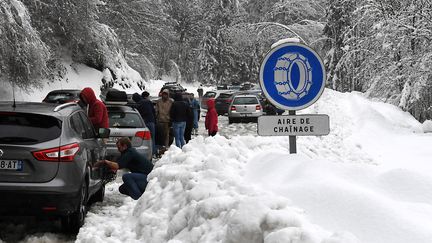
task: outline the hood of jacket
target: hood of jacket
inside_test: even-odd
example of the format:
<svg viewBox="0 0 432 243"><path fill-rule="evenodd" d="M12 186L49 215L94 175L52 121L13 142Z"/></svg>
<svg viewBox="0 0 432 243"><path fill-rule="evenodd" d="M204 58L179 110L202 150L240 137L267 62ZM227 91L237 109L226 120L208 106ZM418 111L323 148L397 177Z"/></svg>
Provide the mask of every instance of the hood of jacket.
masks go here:
<svg viewBox="0 0 432 243"><path fill-rule="evenodd" d="M210 99L207 101L207 105L208 109L216 108L215 107L215 99Z"/></svg>
<svg viewBox="0 0 432 243"><path fill-rule="evenodd" d="M137 103L143 99L142 96L137 93L134 93L132 96L132 100Z"/></svg>
<svg viewBox="0 0 432 243"><path fill-rule="evenodd" d="M87 87L85 88L81 91L80 96L84 97L85 101L89 104L93 104L96 100L96 97L94 92L92 88Z"/></svg>

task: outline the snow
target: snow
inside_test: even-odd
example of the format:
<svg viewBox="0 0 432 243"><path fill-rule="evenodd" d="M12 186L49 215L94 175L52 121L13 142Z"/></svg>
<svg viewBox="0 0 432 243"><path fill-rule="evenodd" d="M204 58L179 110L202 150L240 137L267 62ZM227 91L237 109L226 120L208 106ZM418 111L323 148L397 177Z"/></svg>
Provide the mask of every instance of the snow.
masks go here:
<svg viewBox="0 0 432 243"><path fill-rule="evenodd" d="M60 233L28 233L23 242L130 242L167 242L171 243L208 242L259 242L272 243L276 242L375 243L404 243L408 242L425 243L432 242L432 190L431 159L432 133L425 133L431 122L419 123L409 114L392 105L371 101L359 93L341 93L326 89L316 104L296 114L329 114L331 134L320 137L297 137L298 154L289 154L289 137L261 137L256 134L257 124L228 124L227 117L219 116L219 135L208 138L201 118L199 134L182 149L173 146L155 163L155 167L149 176L149 183L143 196L137 202L118 193L118 187L121 183L121 176L114 182L107 185L105 201L92 206L87 216L85 224L75 239L66 238ZM152 80L145 86L152 95L156 95L164 81ZM196 93L197 84L187 85L188 91ZM37 91L28 98L35 99L40 96Z"/></svg>
<svg viewBox="0 0 432 243"><path fill-rule="evenodd" d="M423 122L423 131L426 132L432 132L432 120L425 120L427 121Z"/></svg>
<svg viewBox="0 0 432 243"><path fill-rule="evenodd" d="M272 43L271 49L272 49L279 45L286 43L300 43L300 39L296 38L287 38L279 40L278 41L273 44Z"/></svg>

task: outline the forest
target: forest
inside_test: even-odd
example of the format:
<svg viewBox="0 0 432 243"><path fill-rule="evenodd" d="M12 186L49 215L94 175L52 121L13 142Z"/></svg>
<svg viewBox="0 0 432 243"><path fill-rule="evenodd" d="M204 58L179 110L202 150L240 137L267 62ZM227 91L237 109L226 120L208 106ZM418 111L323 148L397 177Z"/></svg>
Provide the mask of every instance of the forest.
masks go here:
<svg viewBox="0 0 432 243"><path fill-rule="evenodd" d="M103 83L108 86L117 83L127 86L130 78L124 71L131 67L140 73L141 80L131 80L141 87L150 79L159 79L168 76L177 81L210 84L229 84L235 82L257 82L261 61L273 43L283 38L295 37L318 52L324 61L327 75L327 87L342 92L362 92L368 97L393 104L410 113L421 122L432 118L432 5L432 0L179 0L1 0L0 5L0 82L9 82L22 89L30 89L46 82L61 79L66 72L62 62L66 56L75 62L87 65L105 73Z"/></svg>

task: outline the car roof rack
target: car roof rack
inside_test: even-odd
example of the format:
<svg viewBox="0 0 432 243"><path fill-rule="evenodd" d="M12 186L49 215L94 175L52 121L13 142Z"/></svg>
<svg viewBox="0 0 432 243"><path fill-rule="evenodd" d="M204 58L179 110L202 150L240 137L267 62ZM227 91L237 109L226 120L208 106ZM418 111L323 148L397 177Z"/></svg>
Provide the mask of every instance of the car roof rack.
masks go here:
<svg viewBox="0 0 432 243"><path fill-rule="evenodd" d="M78 106L78 104L73 102L69 102L71 103L67 103L56 106L53 111L56 112L57 112L67 107L74 106Z"/></svg>
<svg viewBox="0 0 432 243"><path fill-rule="evenodd" d="M109 90L106 94L105 100L102 101L107 105L126 105L128 102L128 96L126 92L125 91L117 90Z"/></svg>

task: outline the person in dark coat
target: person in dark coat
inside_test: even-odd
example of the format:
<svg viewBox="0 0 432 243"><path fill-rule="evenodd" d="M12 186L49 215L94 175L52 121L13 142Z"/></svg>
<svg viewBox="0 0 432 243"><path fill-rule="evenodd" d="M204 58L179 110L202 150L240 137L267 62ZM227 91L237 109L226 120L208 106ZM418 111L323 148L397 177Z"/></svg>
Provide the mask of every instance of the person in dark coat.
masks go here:
<svg viewBox="0 0 432 243"><path fill-rule="evenodd" d="M116 144L118 149L121 154L117 162L113 161L105 160L98 161L95 166L99 166L105 164L111 169L116 171L124 168L129 169L130 173L126 173L122 175L123 184L119 188L120 193L127 195L131 197L136 201L143 193L147 185L147 175L151 172L153 168L153 164L147 160L145 156L137 151L131 146L131 142L128 137L123 137L118 140Z"/></svg>
<svg viewBox="0 0 432 243"><path fill-rule="evenodd" d="M208 131L208 135L210 136L214 136L217 134L218 130L218 115L215 108L215 100L213 99L209 99L207 102L208 109L207 112L205 119L205 127Z"/></svg>
<svg viewBox="0 0 432 243"><path fill-rule="evenodd" d="M188 104L183 100L181 92L174 95L174 101L171 107L170 112L170 118L172 122L172 125L174 133L175 142L177 147L181 148L185 145L185 141L184 136L186 126L186 122L188 118L190 109Z"/></svg>
<svg viewBox="0 0 432 243"><path fill-rule="evenodd" d="M149 129L152 137L152 151L155 155L157 151L155 141L155 110L153 105L150 100L146 99L144 99L141 94L140 96L137 92L132 95L132 99L137 103L136 107L140 114L144 120L146 125ZM148 92L143 92L143 94L146 93L148 94Z"/></svg>
<svg viewBox="0 0 432 243"><path fill-rule="evenodd" d="M202 83L197 90L197 91L198 94L200 101L203 95L203 92Z"/></svg>
<svg viewBox="0 0 432 243"><path fill-rule="evenodd" d="M191 100L189 99L184 100L187 102L188 106L188 113L186 122L186 126L184 136L186 144L187 143L191 140L192 132L194 125L194 116L193 111L191 105Z"/></svg>
<svg viewBox="0 0 432 243"><path fill-rule="evenodd" d="M94 92L92 88L88 87L85 87L81 92L79 96L81 101L87 106L88 104L88 116L94 127L97 132L99 128L109 128L109 121L107 109L104 103L97 99Z"/></svg>

